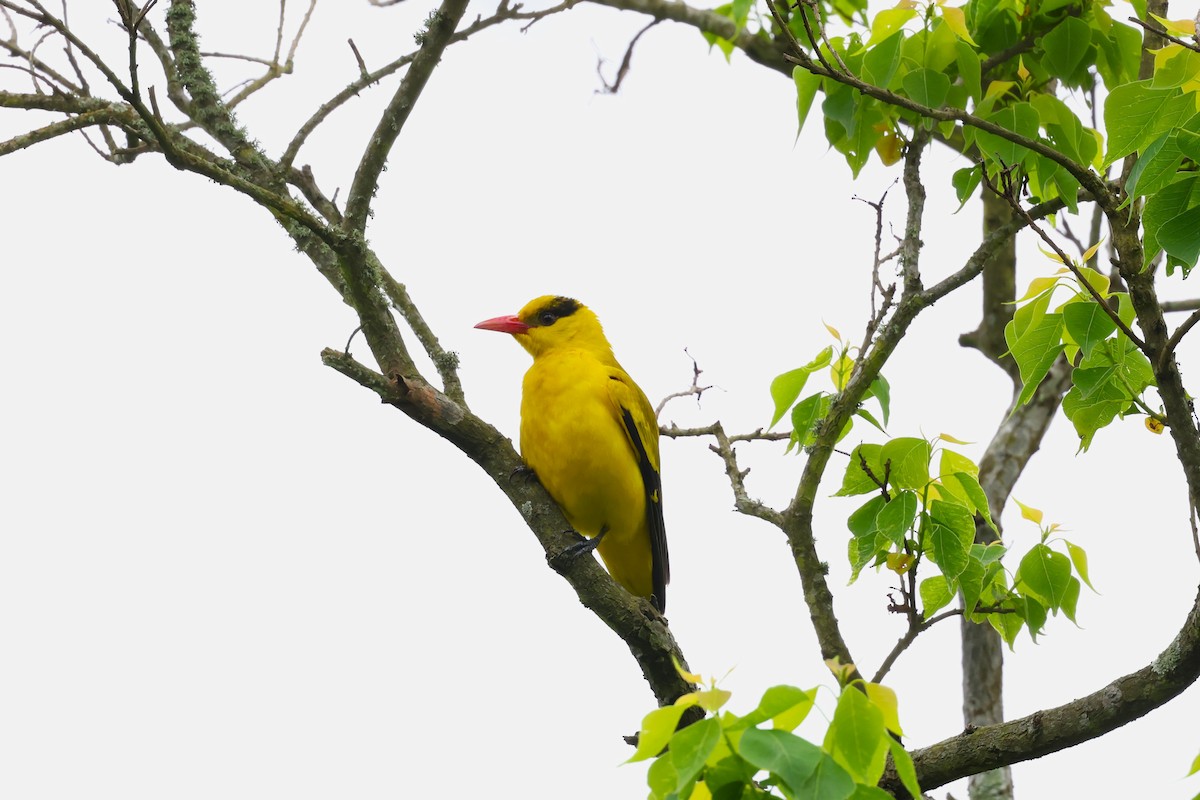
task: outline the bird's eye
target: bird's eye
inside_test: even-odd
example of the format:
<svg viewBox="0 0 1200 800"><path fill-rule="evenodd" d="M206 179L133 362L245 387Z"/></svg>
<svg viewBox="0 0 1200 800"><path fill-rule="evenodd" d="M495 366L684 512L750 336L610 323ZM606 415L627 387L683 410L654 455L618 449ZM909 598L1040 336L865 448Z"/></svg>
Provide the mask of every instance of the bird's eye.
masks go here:
<svg viewBox="0 0 1200 800"><path fill-rule="evenodd" d="M538 317L540 324L547 326L552 325L557 319L553 313L549 311L544 311Z"/></svg>

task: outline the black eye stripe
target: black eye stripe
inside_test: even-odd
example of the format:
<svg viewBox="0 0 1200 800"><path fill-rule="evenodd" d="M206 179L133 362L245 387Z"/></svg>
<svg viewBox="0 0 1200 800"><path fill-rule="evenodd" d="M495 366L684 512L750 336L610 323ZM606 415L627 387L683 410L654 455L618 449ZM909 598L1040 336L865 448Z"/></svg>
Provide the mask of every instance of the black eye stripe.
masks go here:
<svg viewBox="0 0 1200 800"><path fill-rule="evenodd" d="M582 306L579 302L571 298L559 296L555 298L537 312L531 324L546 326L552 325L559 319L569 316L577 311Z"/></svg>

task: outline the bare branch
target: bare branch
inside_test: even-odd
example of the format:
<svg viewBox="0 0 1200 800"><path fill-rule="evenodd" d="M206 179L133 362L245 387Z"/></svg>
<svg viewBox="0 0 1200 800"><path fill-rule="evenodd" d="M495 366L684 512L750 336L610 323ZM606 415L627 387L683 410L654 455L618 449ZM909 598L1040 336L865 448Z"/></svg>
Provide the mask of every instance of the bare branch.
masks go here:
<svg viewBox="0 0 1200 800"><path fill-rule="evenodd" d="M1200 309L1200 298L1193 298L1189 299L1176 301L1163 301L1161 305L1163 313L1169 313L1187 311L1194 311Z"/></svg>
<svg viewBox="0 0 1200 800"><path fill-rule="evenodd" d="M360 235L365 231L371 203L376 191L379 177L385 166L392 147L403 128L415 104L440 60L443 50L449 45L459 21L466 10L467 0L443 0L438 9L431 13L427 21L427 29L419 35L421 45L400 84L381 116L364 150L347 197L345 216L345 228Z"/></svg>
<svg viewBox="0 0 1200 800"><path fill-rule="evenodd" d="M1127 20L1160 37L1166 40L1179 45L1192 51L1200 53L1200 45L1194 42L1189 42L1173 35L1168 32L1160 26L1151 24L1136 17L1130 16Z"/></svg>
<svg viewBox="0 0 1200 800"><path fill-rule="evenodd" d="M1200 321L1200 309L1192 312L1188 317L1172 334L1166 344L1164 352L1166 354L1173 352L1187 333Z"/></svg>
<svg viewBox="0 0 1200 800"><path fill-rule="evenodd" d="M365 63L352 40L350 44L360 71L360 76L320 106L304 124L298 129L280 159L280 165L286 169L294 162L301 148L314 131L335 111L363 90L410 64L417 53L407 54L372 72L367 72ZM502 0L492 16L485 18L479 17L471 24L451 36L449 44L458 43L481 31L509 20L525 19L534 21L571 8L582 0L568 0L551 8L534 12L524 12L519 4L510 6L508 0Z"/></svg>
<svg viewBox="0 0 1200 800"><path fill-rule="evenodd" d="M910 624L906 632L900 638L886 657L870 681L873 683L880 683L894 665L897 660L915 641L918 636L938 622L956 616L960 616L964 613L962 609L955 609L942 613L922 622L918 621L914 623L910 620Z"/></svg>
<svg viewBox="0 0 1200 800"><path fill-rule="evenodd" d="M34 130L0 143L0 157L11 153L68 133L88 127L103 124L117 124L123 121L118 108L109 107L86 112Z"/></svg>
<svg viewBox="0 0 1200 800"><path fill-rule="evenodd" d="M748 495L745 485L745 479L750 470L739 468L736 457L736 452L731 445L736 440L726 434L720 422L716 422L703 428L681 429L674 424L660 428L661 435L674 438L712 435L716 440L716 444L710 445L709 449L720 457L725 465L726 471L735 499L735 509L741 513L761 519L779 527L783 526L783 514L758 500L753 499ZM774 439L777 435L765 434L760 437L745 434L737 440L747 441L753 438ZM788 434L782 434L780 438L787 438Z"/></svg>
<svg viewBox="0 0 1200 800"><path fill-rule="evenodd" d="M436 336L430 328L411 299L405 285L395 280L389 272L380 265L379 270L382 279L384 291L392 305L403 317L432 361L443 382L443 391L456 402L466 406L463 390L457 371L459 361L457 353L444 350Z"/></svg>
<svg viewBox="0 0 1200 800"><path fill-rule="evenodd" d="M619 89L629 70L634 49L637 43L644 34L663 20L657 18L639 31L630 42L619 66L615 79L611 84L605 79L601 68L603 64L601 60L597 65L597 72L604 88L597 93L616 94Z"/></svg>
<svg viewBox="0 0 1200 800"><path fill-rule="evenodd" d="M698 404L704 392L713 387L710 386L699 387L699 378L703 371L698 367L698 363L685 348L684 351L692 361L693 365L693 377L691 385L686 389L678 392L672 393L663 398L655 408L655 418L659 417L665 407L671 400L683 397L695 396Z"/></svg>

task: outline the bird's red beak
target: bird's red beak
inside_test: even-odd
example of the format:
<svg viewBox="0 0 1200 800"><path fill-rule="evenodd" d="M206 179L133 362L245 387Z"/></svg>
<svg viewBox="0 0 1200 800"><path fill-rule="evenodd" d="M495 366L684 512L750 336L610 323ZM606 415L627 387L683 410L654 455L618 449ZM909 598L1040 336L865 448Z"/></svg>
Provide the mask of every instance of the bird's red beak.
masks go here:
<svg viewBox="0 0 1200 800"><path fill-rule="evenodd" d="M481 322L475 325L474 328L513 334L519 334L526 333L530 327L515 316L510 315L492 318Z"/></svg>

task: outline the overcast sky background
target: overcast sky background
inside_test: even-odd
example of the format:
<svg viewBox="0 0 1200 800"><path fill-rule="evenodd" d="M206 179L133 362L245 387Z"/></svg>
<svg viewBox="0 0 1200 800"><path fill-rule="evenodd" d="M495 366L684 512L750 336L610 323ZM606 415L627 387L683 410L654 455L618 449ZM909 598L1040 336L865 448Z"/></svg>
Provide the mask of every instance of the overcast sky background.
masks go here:
<svg viewBox="0 0 1200 800"><path fill-rule="evenodd" d="M320 348L344 344L355 321L267 213L235 193L148 157L114 168L72 136L0 160L0 229L5 263L0 329L7 344L0 459L0 796L15 798L383 797L505 793L589 799L645 796L645 765L618 766L631 753L623 741L655 703L628 651L546 566L536 541L487 477L453 448L318 362ZM693 31L664 23L644 35L620 95L598 96L597 58L612 71L644 19L584 5L522 33L510 24L450 48L400 139L378 195L369 238L394 274L407 285L445 346L458 352L471 408L515 439L525 352L506 338L471 328L547 292L574 295L598 311L621 361L654 401L690 383L692 353L717 389L670 405L662 420L747 431L770 422L769 381L830 343L822 321L858 342L867 315L873 212L852 197L879 198L898 173L871 164L857 183L824 141L817 109L797 143L792 82L736 56L730 66ZM1149 435L1138 418L1101 432L1090 453L1076 457L1071 425L1061 417L1014 493L1089 551L1094 585L1080 600L1080 628L1055 618L1036 646L1023 633L1006 665L1006 709L1012 717L1069 701L1151 661L1174 636L1193 598L1198 574L1170 438ZM829 685L782 533L735 513L721 464L700 441L663 441L664 498L672 559L670 623L694 670L721 677L741 714L772 684ZM1007 378L955 339L978 322L978 286L970 286L921 316L885 373L893 385L891 436L954 434L977 460L1008 402ZM1200 746L1196 687L1168 706L1102 739L1014 769L1019 798L1191 798L1199 786L1181 779ZM373 68L410 49L428 3L380 9L345 0L319 6L292 74L241 108L240 118L273 156L312 110L357 75L348 36ZM868 572L846 589L845 519L859 502L831 497L818 505L817 534L846 638L860 666L872 673L904 628L886 609L889 576ZM925 633L890 673L910 746L924 746L961 731L957 621ZM950 153L930 150L924 262L927 284L958 268L977 242L980 215L974 204L954 215ZM345 187L393 80L345 107L300 154L326 188ZM274 41L274 5L223 1L200 6L205 49L268 55ZM740 448L752 495L785 506L803 462L761 443ZM106 4L72 4L72 20L120 65L123 42ZM1037 529L1008 510L1006 541L1020 555L1037 540ZM1023 236L1022 283L1054 268ZM0 114L4 140L46 119L11 111ZM827 690L803 732L819 741L834 695ZM888 219L903 219L900 187L889 194ZM1185 376L1195 376L1196 345L1181 348ZM256 74L226 62L223 85ZM826 494L835 492L844 463L832 464ZM857 427L846 444L880 436Z"/></svg>

